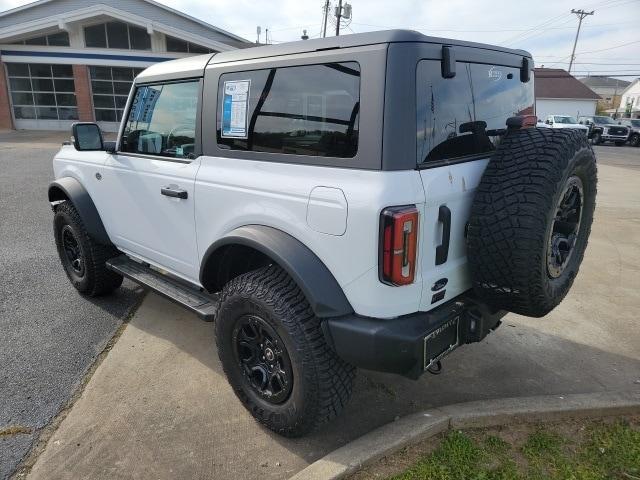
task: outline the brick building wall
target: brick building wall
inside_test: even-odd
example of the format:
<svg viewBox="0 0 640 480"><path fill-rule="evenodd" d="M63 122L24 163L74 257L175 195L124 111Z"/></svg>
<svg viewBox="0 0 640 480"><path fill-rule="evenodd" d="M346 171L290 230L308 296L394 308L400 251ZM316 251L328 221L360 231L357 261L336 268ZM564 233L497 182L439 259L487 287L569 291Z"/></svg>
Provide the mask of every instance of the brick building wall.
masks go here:
<svg viewBox="0 0 640 480"><path fill-rule="evenodd" d="M6 70L1 60L0 61L0 129L14 129L11 111L11 107L9 97L9 92L6 75Z"/></svg>
<svg viewBox="0 0 640 480"><path fill-rule="evenodd" d="M73 71L75 86L76 102L77 102L79 121L92 122L95 120L92 102L88 67L85 65L73 65Z"/></svg>

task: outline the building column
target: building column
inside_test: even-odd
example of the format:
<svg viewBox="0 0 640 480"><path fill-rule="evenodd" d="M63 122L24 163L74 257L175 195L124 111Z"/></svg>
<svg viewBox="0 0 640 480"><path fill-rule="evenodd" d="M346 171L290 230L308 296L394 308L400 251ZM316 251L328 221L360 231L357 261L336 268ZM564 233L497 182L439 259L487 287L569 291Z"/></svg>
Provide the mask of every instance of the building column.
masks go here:
<svg viewBox="0 0 640 480"><path fill-rule="evenodd" d="M95 120L93 106L92 102L88 67L85 65L73 65L73 71L75 87L75 92L79 118L80 121L87 122L94 122Z"/></svg>
<svg viewBox="0 0 640 480"><path fill-rule="evenodd" d="M14 129L10 100L9 99L9 88L5 67L0 59L0 129Z"/></svg>

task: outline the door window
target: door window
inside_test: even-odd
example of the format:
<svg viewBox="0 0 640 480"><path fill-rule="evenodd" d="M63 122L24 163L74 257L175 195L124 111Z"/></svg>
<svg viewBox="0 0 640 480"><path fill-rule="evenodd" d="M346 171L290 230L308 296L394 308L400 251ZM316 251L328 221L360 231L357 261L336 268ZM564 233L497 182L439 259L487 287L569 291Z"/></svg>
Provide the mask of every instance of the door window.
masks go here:
<svg viewBox="0 0 640 480"><path fill-rule="evenodd" d="M136 90L123 135L121 151L126 152L155 155L174 158L193 158L195 151L196 121L198 108L199 88L199 81L139 86Z"/></svg>
<svg viewBox="0 0 640 480"><path fill-rule="evenodd" d="M478 155L488 153L494 150L498 137L506 127L506 119L512 116L534 114L533 82L522 83L520 79L520 70L517 68L458 62L456 76L449 79L442 78L440 61L423 60L418 63L417 74L417 163L432 162Z"/></svg>
<svg viewBox="0 0 640 480"><path fill-rule="evenodd" d="M268 69L224 74L220 78L218 95L217 136L219 147L241 150L287 154L349 158L357 153L360 97L360 68L357 62L344 62Z"/></svg>

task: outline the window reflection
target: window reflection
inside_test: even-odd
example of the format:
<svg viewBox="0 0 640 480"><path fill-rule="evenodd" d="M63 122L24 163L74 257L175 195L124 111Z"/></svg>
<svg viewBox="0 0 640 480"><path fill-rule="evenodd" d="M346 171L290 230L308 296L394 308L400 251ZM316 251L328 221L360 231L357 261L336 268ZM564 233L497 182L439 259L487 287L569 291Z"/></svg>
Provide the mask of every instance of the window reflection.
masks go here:
<svg viewBox="0 0 640 480"><path fill-rule="evenodd" d="M337 157L352 157L356 154L358 138L360 70L357 62L346 62L281 68L228 74L221 75L218 100L218 143L226 148L276 153ZM227 138L221 130L224 88L225 82L251 81L247 104L241 106L247 110L247 132L237 138Z"/></svg>
<svg viewBox="0 0 640 480"><path fill-rule="evenodd" d="M496 142L506 125L506 119L511 116L533 114L533 83L521 83L519 69L515 68L457 62L457 76L450 79L441 78L440 61L424 60L418 63L417 76L417 159L418 163L443 160L488 153L495 149Z"/></svg>
<svg viewBox="0 0 640 480"><path fill-rule="evenodd" d="M125 130L121 149L126 152L143 153L178 158L188 158L194 153L195 145L196 115L197 117L199 82L187 82L145 86L139 87L136 91L132 104Z"/></svg>

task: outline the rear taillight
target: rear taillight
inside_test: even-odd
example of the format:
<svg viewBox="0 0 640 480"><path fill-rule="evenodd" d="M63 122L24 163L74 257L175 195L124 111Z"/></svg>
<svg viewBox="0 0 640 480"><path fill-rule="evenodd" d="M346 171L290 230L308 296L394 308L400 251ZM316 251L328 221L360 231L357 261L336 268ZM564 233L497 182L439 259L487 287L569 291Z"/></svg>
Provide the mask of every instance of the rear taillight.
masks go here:
<svg viewBox="0 0 640 480"><path fill-rule="evenodd" d="M384 283L399 286L414 283L417 252L418 220L418 211L414 205L390 207L383 210L381 214L380 227L381 234L380 243L380 280Z"/></svg>

